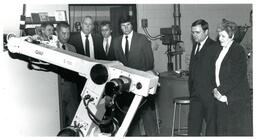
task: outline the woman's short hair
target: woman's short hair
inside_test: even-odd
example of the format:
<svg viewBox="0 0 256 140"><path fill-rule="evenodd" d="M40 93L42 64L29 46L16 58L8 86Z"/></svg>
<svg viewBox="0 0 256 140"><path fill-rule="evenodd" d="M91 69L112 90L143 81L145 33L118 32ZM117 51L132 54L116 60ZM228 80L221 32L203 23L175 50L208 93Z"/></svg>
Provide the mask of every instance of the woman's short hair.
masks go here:
<svg viewBox="0 0 256 140"><path fill-rule="evenodd" d="M238 28L236 23L232 21L230 21L226 19L222 19L222 21L217 28L218 33L219 32L224 31L226 31L229 36L229 38L232 38L235 34Z"/></svg>

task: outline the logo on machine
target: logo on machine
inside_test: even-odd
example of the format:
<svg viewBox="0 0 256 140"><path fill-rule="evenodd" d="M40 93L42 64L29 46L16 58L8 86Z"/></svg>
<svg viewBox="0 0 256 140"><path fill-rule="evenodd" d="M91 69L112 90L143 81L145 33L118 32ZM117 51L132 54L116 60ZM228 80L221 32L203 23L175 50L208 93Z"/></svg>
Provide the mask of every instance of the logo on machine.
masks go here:
<svg viewBox="0 0 256 140"><path fill-rule="evenodd" d="M36 50L35 53L39 55L43 55L43 51Z"/></svg>

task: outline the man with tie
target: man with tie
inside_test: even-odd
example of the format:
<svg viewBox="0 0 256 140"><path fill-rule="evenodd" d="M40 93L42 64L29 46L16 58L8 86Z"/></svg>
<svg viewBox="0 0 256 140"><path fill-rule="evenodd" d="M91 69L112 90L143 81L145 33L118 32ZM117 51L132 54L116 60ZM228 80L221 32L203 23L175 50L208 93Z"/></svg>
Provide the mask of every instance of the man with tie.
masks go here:
<svg viewBox="0 0 256 140"><path fill-rule="evenodd" d="M123 63L125 66L139 70L146 71L153 70L154 66L154 62L153 53L151 46L151 42L147 39L145 35L138 33L133 31L132 16L125 16L120 18L120 24L123 35L116 37L113 42L113 47L115 59ZM156 135L156 124L157 124L156 120L154 104L154 100L152 96L149 96L143 101L144 103L138 110L130 126L128 131L127 136L146 136L144 135L152 136ZM129 105L134 95L133 93L125 93L118 96L117 102L126 110ZM119 113L121 119L125 114Z"/></svg>
<svg viewBox="0 0 256 140"><path fill-rule="evenodd" d="M101 44L101 36L94 33L92 33L94 26L94 22L92 17L90 16L85 16L82 21L81 26L81 31L79 32L74 33L70 36L69 43L75 46L76 48L77 53L95 59L104 59L104 51ZM84 77L78 77L77 80L79 96L82 91L86 80Z"/></svg>
<svg viewBox="0 0 256 140"><path fill-rule="evenodd" d="M59 74L58 78L59 84L59 90L60 106L61 112L60 110L61 124L61 129L70 125L72 121L77 109L79 104L78 99L77 89L76 80L77 73L71 71L63 68L58 67L57 72ZM70 28L68 23L64 22L61 22L57 24L56 29L57 38L58 38L57 44L58 48L69 51L73 52L77 52L74 46L68 43L67 43L69 39L70 35Z"/></svg>
<svg viewBox="0 0 256 140"><path fill-rule="evenodd" d="M151 42L147 39L145 35L138 33L134 32L132 23L130 15L126 17L122 17L120 20L121 29L123 33L124 34L114 39L113 46L115 58L126 66L136 69L145 71L152 70L153 70L154 66L154 61L153 54L151 46Z"/></svg>
<svg viewBox="0 0 256 140"><path fill-rule="evenodd" d="M212 92L214 85L214 73L215 59L217 52L217 43L208 36L209 30L208 24L204 19L199 19L192 23L191 31L194 42L193 48L191 54L190 62L189 67L189 81L190 103L188 123L188 136L200 136L202 133L202 126L204 120L206 123L206 136L212 136L216 135L215 112L214 98Z"/></svg>
<svg viewBox="0 0 256 140"><path fill-rule="evenodd" d="M69 43L75 46L78 54L86 55L87 56L91 58L98 59L102 59L102 48L100 42L100 36L94 33L93 32L94 26L94 22L92 17L90 16L85 16L81 24L81 31L79 32L74 33L70 36Z"/></svg>
<svg viewBox="0 0 256 140"><path fill-rule="evenodd" d="M102 42L103 48L105 52L104 54L105 60L114 60L113 43L113 38L111 34L112 32L112 27L110 22L108 21L102 21L100 25L102 37L103 37Z"/></svg>

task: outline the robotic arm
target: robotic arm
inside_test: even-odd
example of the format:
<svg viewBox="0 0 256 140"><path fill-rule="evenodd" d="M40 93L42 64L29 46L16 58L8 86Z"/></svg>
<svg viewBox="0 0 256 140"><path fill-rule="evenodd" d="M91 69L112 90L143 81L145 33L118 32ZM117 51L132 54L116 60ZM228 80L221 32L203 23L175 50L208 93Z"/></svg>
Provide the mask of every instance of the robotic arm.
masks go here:
<svg viewBox="0 0 256 140"><path fill-rule="evenodd" d="M135 96L122 123L115 136L125 136L132 120L136 112L143 97L146 97L150 94L155 94L158 82L158 76L146 72L133 69L123 66L120 62L116 61L111 61L95 60L85 56L63 50L56 47L44 44L35 44L28 41L28 37L15 37L11 36L8 40L8 50L12 53L18 53L41 60L73 71L78 72L82 76L87 78L87 81L85 85L81 94L82 100L72 121L71 128L78 132L82 136L98 136L104 133L98 131L100 121L103 117L105 112L105 100L103 99L103 95L114 96L122 91L133 92Z"/></svg>

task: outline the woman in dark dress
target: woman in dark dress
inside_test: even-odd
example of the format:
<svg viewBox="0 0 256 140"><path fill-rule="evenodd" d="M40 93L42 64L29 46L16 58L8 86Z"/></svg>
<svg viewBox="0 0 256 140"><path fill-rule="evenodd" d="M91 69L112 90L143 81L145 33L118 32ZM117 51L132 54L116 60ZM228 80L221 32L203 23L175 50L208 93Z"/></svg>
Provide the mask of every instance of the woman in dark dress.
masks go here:
<svg viewBox="0 0 256 140"><path fill-rule="evenodd" d="M247 77L247 67L246 56L244 50L241 45L240 45L234 41L234 35L237 29L236 23L223 19L221 24L219 25L217 29L219 37L220 47L218 55L216 56L215 71L215 76L216 88L213 89L213 95L216 99L217 113L217 135L222 136L252 136L252 113L250 107L250 100L249 87Z"/></svg>

